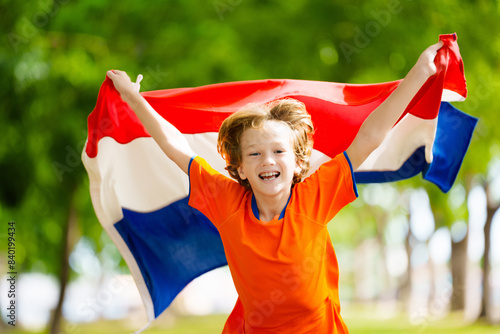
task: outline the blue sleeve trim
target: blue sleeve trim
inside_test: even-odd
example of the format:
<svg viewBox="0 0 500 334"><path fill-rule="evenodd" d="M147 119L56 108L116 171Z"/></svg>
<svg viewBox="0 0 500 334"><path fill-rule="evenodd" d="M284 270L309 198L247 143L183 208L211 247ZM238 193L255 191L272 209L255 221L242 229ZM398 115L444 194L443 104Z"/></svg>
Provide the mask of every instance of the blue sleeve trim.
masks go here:
<svg viewBox="0 0 500 334"><path fill-rule="evenodd" d="M191 165L193 161L197 156L198 155L193 155L190 160L188 166L188 175L190 175L190 171Z"/></svg>
<svg viewBox="0 0 500 334"><path fill-rule="evenodd" d="M357 187L356 180L354 174L353 168L349 158L346 152L344 151L343 153L349 165L353 186L353 190L355 194L356 198L359 197Z"/></svg>
<svg viewBox="0 0 500 334"><path fill-rule="evenodd" d="M258 209L257 202L256 204L256 199L254 194L252 194L251 205L252 210L253 214L257 220L260 220L260 215Z"/></svg>
<svg viewBox="0 0 500 334"><path fill-rule="evenodd" d="M190 198L191 190L190 172L190 171L193 160L196 158L197 155L193 155L190 160L188 166L188 174L189 186L188 195L188 199Z"/></svg>

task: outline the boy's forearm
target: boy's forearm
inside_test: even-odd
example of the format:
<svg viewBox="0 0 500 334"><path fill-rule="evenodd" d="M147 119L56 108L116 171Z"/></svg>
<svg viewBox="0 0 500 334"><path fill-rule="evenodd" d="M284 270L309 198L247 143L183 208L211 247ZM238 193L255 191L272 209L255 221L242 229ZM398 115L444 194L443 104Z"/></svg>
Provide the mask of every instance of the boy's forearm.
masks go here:
<svg viewBox="0 0 500 334"><path fill-rule="evenodd" d="M123 100L129 104L153 139L157 142L160 147L168 157L176 163L187 174L189 162L194 153L182 133L170 123L161 117L141 95L137 92L122 96Z"/></svg>
<svg viewBox="0 0 500 334"><path fill-rule="evenodd" d="M361 126L356 137L349 148L346 151L351 160L352 167L355 171L365 160L383 141L389 132L400 117L413 98L426 81L428 77L412 69L392 94L367 117Z"/></svg>
<svg viewBox="0 0 500 334"><path fill-rule="evenodd" d="M377 108L369 115L362 125L360 131L366 131L370 137L374 138L376 142L380 143L391 129L396 122L401 116L413 98L424 84L428 78L426 74L418 71L413 68L406 77L391 95Z"/></svg>
<svg viewBox="0 0 500 334"><path fill-rule="evenodd" d="M356 137L346 151L351 159L354 170L356 170L375 149L382 143L384 139L405 110L413 98L425 83L427 79L436 73L436 68L434 60L438 50L442 47L443 43L439 42L430 46L422 53L414 67L410 71L406 77L391 95L368 116L361 126Z"/></svg>

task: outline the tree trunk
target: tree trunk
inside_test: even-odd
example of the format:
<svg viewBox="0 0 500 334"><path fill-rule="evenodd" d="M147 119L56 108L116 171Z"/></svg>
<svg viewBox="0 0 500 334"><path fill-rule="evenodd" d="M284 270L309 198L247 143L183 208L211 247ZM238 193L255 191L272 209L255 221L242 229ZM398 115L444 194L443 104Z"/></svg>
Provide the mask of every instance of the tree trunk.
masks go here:
<svg viewBox="0 0 500 334"><path fill-rule="evenodd" d="M487 321L491 321L491 315L489 311L490 303L491 291L491 287L489 281L490 271L491 273L490 256L491 240L490 236L493 217L496 211L499 209L500 205L494 202L490 194L488 184L485 188L487 200L487 213L486 222L484 228L484 242L483 269L483 273L482 282L483 292L481 306L481 311L478 319L486 319Z"/></svg>
<svg viewBox="0 0 500 334"><path fill-rule="evenodd" d="M400 286L400 299L408 310L410 309L409 304L411 301L412 279L413 270L411 264L411 256L413 249L411 244L411 240L413 237L410 224L408 226L408 232L405 241L405 247L407 255L407 264L408 262L407 270L405 275L402 279ZM409 213L408 218L409 223L411 216L410 218L411 213Z"/></svg>
<svg viewBox="0 0 500 334"><path fill-rule="evenodd" d="M70 272L69 257L74 244L74 235L77 219L77 213L74 204L75 190L73 190L70 197L68 217L64 229L64 236L60 260L61 266L60 277L59 275L60 288L59 299L56 308L53 310L52 317L50 324L50 334L57 334L61 333L62 311L67 286Z"/></svg>
<svg viewBox="0 0 500 334"><path fill-rule="evenodd" d="M453 293L451 299L451 310L454 311L460 310L464 310L465 306L466 277L467 275L467 266L468 258L467 253L468 235L468 231L462 241L456 242L452 242L451 266Z"/></svg>
<svg viewBox="0 0 500 334"><path fill-rule="evenodd" d="M468 255L467 253L469 232L469 224L467 224L467 230L463 239L458 242L451 241L451 263L452 285L453 292L451 297L450 304L451 311L461 311L465 310L466 281L467 279ZM465 181L466 199L468 198L473 185L473 177L470 175L466 175ZM466 201L467 206L467 200Z"/></svg>
<svg viewBox="0 0 500 334"><path fill-rule="evenodd" d="M390 284L389 273L387 265L388 261L387 256L387 249L386 244L384 238L384 231L388 220L388 216L387 212L382 214L375 214L376 219L377 231L377 241L382 261L381 262L381 279L383 283L383 287L380 292L378 298L384 299L388 297L388 293L390 293L391 288Z"/></svg>

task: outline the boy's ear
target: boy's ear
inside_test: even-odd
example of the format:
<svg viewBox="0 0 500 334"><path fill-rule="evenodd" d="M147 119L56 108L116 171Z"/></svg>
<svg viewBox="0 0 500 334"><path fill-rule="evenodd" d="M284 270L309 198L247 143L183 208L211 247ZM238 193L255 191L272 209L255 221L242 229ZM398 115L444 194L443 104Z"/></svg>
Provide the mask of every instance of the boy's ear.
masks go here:
<svg viewBox="0 0 500 334"><path fill-rule="evenodd" d="M241 165L240 167L237 168L238 173L241 179L243 180L247 179L247 178L243 169Z"/></svg>

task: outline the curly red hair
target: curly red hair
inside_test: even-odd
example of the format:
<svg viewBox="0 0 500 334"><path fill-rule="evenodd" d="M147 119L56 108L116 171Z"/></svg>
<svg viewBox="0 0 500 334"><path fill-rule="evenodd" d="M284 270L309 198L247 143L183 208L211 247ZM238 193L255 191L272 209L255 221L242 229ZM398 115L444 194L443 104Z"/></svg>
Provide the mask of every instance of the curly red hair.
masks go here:
<svg viewBox="0 0 500 334"><path fill-rule="evenodd" d="M218 136L217 147L218 151L226 161L226 168L231 176L247 189L251 189L249 182L240 178L238 171L242 161L242 154L240 144L241 138L246 129L253 128L260 128L268 121L279 121L289 126L292 136L292 144L297 162L301 168L301 172L295 174L293 180L293 185L301 181L310 169L310 157L312 152L314 127L310 116L302 102L292 99L279 99L263 105L250 104L228 117L221 125Z"/></svg>

